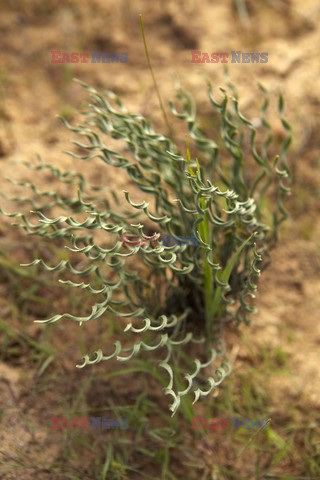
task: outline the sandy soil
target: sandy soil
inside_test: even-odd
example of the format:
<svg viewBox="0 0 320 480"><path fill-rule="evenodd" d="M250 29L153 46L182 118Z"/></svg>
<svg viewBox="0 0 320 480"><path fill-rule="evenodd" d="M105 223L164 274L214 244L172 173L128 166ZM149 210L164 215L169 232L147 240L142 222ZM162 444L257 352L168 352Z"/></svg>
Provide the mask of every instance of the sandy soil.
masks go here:
<svg viewBox="0 0 320 480"><path fill-rule="evenodd" d="M320 176L319 150L320 102L319 54L316 46L320 44L320 9L316 0L291 0L260 2L248 1L248 22L237 13L232 1L216 2L205 0L200 4L194 0L158 2L120 0L116 2L96 0L89 2L51 0L47 2L20 0L0 3L0 166L2 191L17 192L15 188L5 183L5 176L28 177L20 162L33 159L37 153L60 166L76 168L77 162L60 152L69 148L69 134L56 117L58 113L76 119L75 109L81 105L85 97L83 90L71 81L74 76L97 87L106 87L120 94L130 109L150 117L157 128L163 129L162 121L140 38L138 13L143 13L153 63L163 97L167 100L173 98L173 75L177 74L183 83L196 97L201 115L209 114L203 79L199 72L206 72L216 89L223 83L222 64L191 64L191 50L227 52L232 50L269 52L269 61L265 64L229 64L229 75L239 89L242 109L251 112L255 108L257 95L256 80L261 82L272 92L282 89L287 100L286 115L294 127L295 134L290 159L294 176L293 195L289 203L291 217L284 229L279 246L274 253L273 262L261 281L258 299L259 313L244 334L257 347L268 344L272 349L281 346L289 355L290 371L284 376L271 378L268 387L275 410L275 419L283 413L283 404L289 399L302 407L302 411L315 411L320 405L319 345L320 341L319 312L320 306L319 180ZM24 370L23 354L19 361L5 359L0 365L0 405L2 413L0 449L6 459L18 449L31 464L55 458L58 451L58 437L49 432L46 423L51 408L58 402L64 387L63 382L59 383L60 392L46 391L42 397L36 396L36 370ZM128 63L92 64L51 64L51 50L89 52L93 50L128 52ZM0 228L1 247L17 260L31 258L32 248L22 234L12 233L4 222ZM79 358L78 349L70 346L74 333L71 326L65 339L52 340L60 353L61 371L71 376L70 386L79 372L73 369ZM1 274L0 301L2 320L9 321L13 314L12 297L8 291L5 274ZM249 353L245 343L240 340L237 371L245 371ZM23 478L57 478L44 470L36 475L25 470ZM35 338L41 338L41 326L34 327L32 313L28 333ZM116 175L108 180L123 187L123 179ZM20 478L19 474L9 473L1 478L9 479ZM133 385L128 395L134 395L137 386ZM49 184L43 177L41 188ZM81 478L88 478L84 469Z"/></svg>

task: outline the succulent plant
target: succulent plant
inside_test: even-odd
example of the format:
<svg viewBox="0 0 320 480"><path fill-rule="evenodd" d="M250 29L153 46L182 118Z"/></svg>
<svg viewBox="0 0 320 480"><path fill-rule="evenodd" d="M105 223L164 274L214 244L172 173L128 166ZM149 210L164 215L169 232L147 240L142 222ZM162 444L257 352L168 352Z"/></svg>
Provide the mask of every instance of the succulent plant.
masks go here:
<svg viewBox="0 0 320 480"><path fill-rule="evenodd" d="M290 191L290 173L286 163L286 152L291 140L291 128L283 116L283 97L279 95L279 112L285 136L278 155L270 159L273 135L266 114L269 103L268 91L259 86L264 98L258 128L240 112L236 93L221 89L221 102L214 99L211 86L208 82L208 95L221 131L215 139L207 137L197 123L195 105L191 95L179 87L174 104L170 102L171 112L187 126L186 148L178 148L170 138L154 131L150 124L143 116L130 113L118 97L108 90L103 96L90 86L82 84L90 94L92 101L83 114L83 123L73 126L64 120L65 125L77 136L75 152L67 152L77 159L88 163L97 156L103 163L100 167L110 169L110 185L103 187L92 185L79 166L79 172L64 171L41 160L37 165L25 163L30 169L48 171L69 188L66 194L49 191L41 192L33 182L13 182L28 188L34 193L29 199L38 222L33 224L25 213L1 213L20 219L19 223L29 235L63 239L71 257L51 266L38 257L28 266L40 264L47 271L71 272L72 279L60 280L76 290L86 289L95 300L90 315L78 316L69 313L57 314L41 322L53 323L63 319L82 323L100 318L120 323L125 331L124 342L117 340L112 348L106 344L92 356L86 355L78 368L114 358L125 363L144 351L149 352L169 377L164 393L172 397L171 412L175 414L184 395L193 393L195 403L200 397L209 395L231 371L223 339L224 327L228 324L248 323L250 314L255 311L252 301L257 287L257 278L268 263L270 249L276 243L279 226L287 215L282 200ZM127 176L128 191L122 192L112 186L112 178L119 172ZM81 255L85 261L82 269L74 268L71 255ZM108 138L119 140L124 147L116 151L108 147ZM177 240L169 245L159 241L164 234ZM189 140L198 157L191 159ZM258 144L255 137L258 130L263 139ZM54 216L56 208L63 209L63 215ZM196 238L195 245L180 239ZM17 197L18 203L25 203L26 197ZM82 275L88 282L76 281Z"/></svg>

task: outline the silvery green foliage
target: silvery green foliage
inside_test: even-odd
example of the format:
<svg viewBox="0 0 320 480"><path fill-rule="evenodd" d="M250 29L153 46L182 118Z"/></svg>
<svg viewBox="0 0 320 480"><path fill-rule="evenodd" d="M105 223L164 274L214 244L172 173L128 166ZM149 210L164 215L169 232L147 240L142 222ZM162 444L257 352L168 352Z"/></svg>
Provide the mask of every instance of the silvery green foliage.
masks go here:
<svg viewBox="0 0 320 480"><path fill-rule="evenodd" d="M89 315L82 317L66 313L55 315L43 322L51 323L63 319L84 323L98 318L121 322L127 337L126 348L117 340L112 351L107 345L92 356L86 355L79 368L114 358L124 363L144 351L150 352L168 376L169 381L164 393L172 397L171 410L173 415L177 411L182 397L191 392L195 403L200 397L209 395L231 371L221 337L224 324L232 322L248 322L248 315L255 311L250 299L254 297L257 278L266 263L270 246L276 240L279 224L287 217L282 198L289 192L290 175L284 159L291 139L291 130L283 115L283 98L279 97L279 112L285 135L279 156L271 160L268 151L272 141L271 128L265 116L269 101L267 92L261 87L264 99L260 114L262 141L256 146L256 127L240 113L236 96L230 96L223 88L221 103L214 99L210 84L208 88L209 99L220 124L220 138L208 139L197 126L194 102L188 93L180 89L177 93L177 104L171 104L172 113L184 122L198 152L199 160L192 161L188 149L185 156L170 139L155 132L144 117L129 113L118 97L111 91L102 96L95 89L83 84L91 95L92 103L84 113L83 123L76 126L64 124L81 139L74 142L82 154L67 152L80 161L88 162L97 156L102 162L100 167L111 169L110 178L120 172L127 175L128 183L136 186L133 192L120 192L109 185L105 188L95 187L80 172L63 172L41 160L38 165L26 164L30 169L49 171L62 183L77 187L78 195L65 195L52 191L41 191L31 182L11 182L30 188L35 196L14 198L21 203L29 201L38 220L35 224L23 213L2 213L22 220L19 224L30 234L50 238L63 238L69 250L83 256L86 264L81 271L75 268L70 260L62 260L54 266L47 265L42 259L36 259L29 266L39 264L47 271L69 271L74 276L90 278L88 282L60 280L76 289L86 289L97 299ZM197 236L198 246L152 244L162 233L177 236ZM132 233L144 241L141 245L122 246L121 235ZM122 140L127 147L123 154L108 148L108 137ZM66 213L55 218L52 211L58 207ZM197 351L202 360L195 358L192 367L190 359ZM77 220L77 213L86 214L85 220ZM145 200L134 198L139 189ZM249 157L256 167L247 167ZM94 235L100 231L100 242Z"/></svg>

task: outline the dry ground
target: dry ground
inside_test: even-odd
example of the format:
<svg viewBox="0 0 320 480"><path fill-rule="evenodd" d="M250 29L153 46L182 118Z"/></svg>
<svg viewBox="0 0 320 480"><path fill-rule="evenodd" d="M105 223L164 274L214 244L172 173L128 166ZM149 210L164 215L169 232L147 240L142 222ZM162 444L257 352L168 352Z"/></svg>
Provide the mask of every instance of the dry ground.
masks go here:
<svg viewBox="0 0 320 480"><path fill-rule="evenodd" d="M0 381L0 478L47 479L139 478L234 479L320 479L319 420L320 392L319 347L320 277L319 164L320 87L318 46L320 42L320 8L315 0L224 1L116 1L12 0L0 3L0 151L1 187L6 192L17 190L5 184L5 177L18 177L25 174L20 162L33 159L36 153L62 167L75 167L77 163L60 153L68 148L69 133L56 118L57 113L73 120L84 98L83 90L71 80L76 77L97 87L106 87L119 93L132 110L150 117L158 129L164 128L140 38L138 14L143 13L153 62L164 100L173 97L173 75L177 74L198 101L200 114L205 118L210 112L200 71L207 73L216 89L223 83L222 64L191 64L191 50L227 52L232 50L269 52L268 64L230 64L229 76L239 89L242 111L253 112L257 94L256 81L260 81L272 92L282 89L286 99L286 112L295 132L290 158L294 175L293 194L289 202L291 217L284 229L272 263L261 282L258 300L259 313L250 328L244 328L230 340L237 357L234 374L210 408L211 416L226 417L236 413L243 416L263 414L271 418L272 433L263 438L210 432L206 437L197 437L182 419L174 424L178 432L173 438L150 436L149 428L157 428L157 409L169 429L170 420L166 419L166 402L155 384L153 395L144 398L146 383L136 373L128 383L121 377L110 380L104 366L91 373L75 370L80 354L78 344L93 344L101 332L98 326L81 335L72 325L56 325L49 331L32 323L38 315L62 311L65 302L51 286L32 288L32 280L15 269L14 264L33 258L36 242L10 229L5 221L0 228L0 323L1 346ZM107 398L117 405L134 405L137 395L149 406L135 420L139 432L129 431L127 439L113 440L116 453L111 454L107 447L112 443L103 431L92 438L50 431L50 417L60 412L95 411L105 405L102 399ZM126 51L130 60L125 64L51 64L50 50L77 51ZM124 179L115 175L105 179L122 187ZM113 460L107 474L103 474L103 465L109 454ZM154 455L144 456L142 449L149 447ZM41 188L51 187L46 178L42 178Z"/></svg>

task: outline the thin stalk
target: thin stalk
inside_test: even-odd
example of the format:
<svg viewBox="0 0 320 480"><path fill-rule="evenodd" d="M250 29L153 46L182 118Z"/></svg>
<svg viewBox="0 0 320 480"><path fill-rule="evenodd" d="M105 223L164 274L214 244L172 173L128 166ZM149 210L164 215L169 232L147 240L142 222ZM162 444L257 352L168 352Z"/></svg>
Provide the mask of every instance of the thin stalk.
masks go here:
<svg viewBox="0 0 320 480"><path fill-rule="evenodd" d="M207 340L209 343L211 336L211 328L213 316L212 317L213 305L213 274L212 269L208 262L206 254L206 249L203 252L204 278L204 294L205 312L205 316L207 336ZM208 215L205 211L206 205L205 199L201 199L200 202L201 207L204 212L204 216L203 220L199 225L199 232L201 237L203 241L209 244L211 240L210 235L209 220Z"/></svg>
<svg viewBox="0 0 320 480"><path fill-rule="evenodd" d="M145 32L142 14L139 15L140 19L140 24L143 41L144 45L145 53L148 65L156 92L161 110L167 127L170 137L173 138L173 133L163 104L159 88L156 80L148 50L147 41L146 42Z"/></svg>
<svg viewBox="0 0 320 480"><path fill-rule="evenodd" d="M207 339L208 344L211 337L211 331L213 304L213 274L212 269L207 259L206 250L204 250L203 253L204 277L204 294L205 316ZM203 241L210 245L211 239L208 213L205 211L206 207L206 202L204 198L200 198L200 205L203 212L203 219L198 226L200 235ZM201 173L200 164L196 158L197 168L195 173L190 165L191 159L189 144L189 139L187 134L186 139L186 153L189 173L194 176L197 175L200 180L201 178Z"/></svg>

